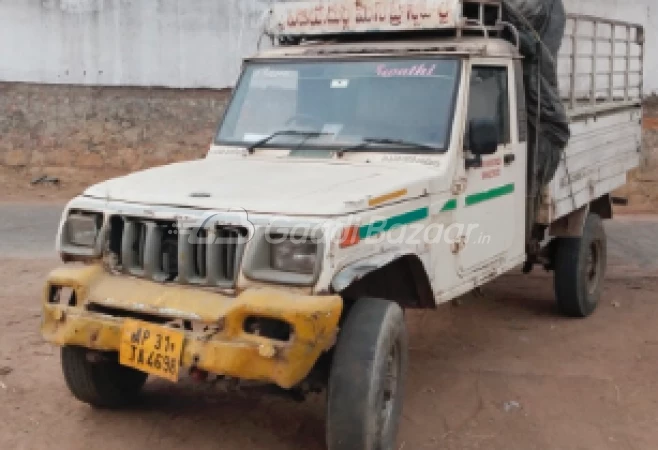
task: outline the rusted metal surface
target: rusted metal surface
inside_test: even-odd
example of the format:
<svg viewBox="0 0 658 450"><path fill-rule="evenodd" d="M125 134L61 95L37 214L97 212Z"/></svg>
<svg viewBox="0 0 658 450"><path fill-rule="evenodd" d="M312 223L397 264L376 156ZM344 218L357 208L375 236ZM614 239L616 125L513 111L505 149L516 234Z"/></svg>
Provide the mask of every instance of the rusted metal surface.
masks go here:
<svg viewBox="0 0 658 450"><path fill-rule="evenodd" d="M549 226L549 235L553 237L580 237L588 214L590 209L588 204L557 220Z"/></svg>
<svg viewBox="0 0 658 450"><path fill-rule="evenodd" d="M646 130L658 131L658 118L644 118L643 121L643 128Z"/></svg>
<svg viewBox="0 0 658 450"><path fill-rule="evenodd" d="M118 351L120 345L122 317L88 311L88 305L104 307L111 311L120 311L125 314L152 315L157 318L193 320L203 325L204 331L186 331L182 359L183 367L194 367L211 373L244 379L271 382L285 388L294 386L306 377L322 352L330 348L335 341L338 321L342 310L342 299L338 296L304 296L277 289L267 288L246 290L235 298L187 287L165 286L149 281L108 274L98 265L57 269L49 276L44 293L44 305L42 333L46 340L59 346L74 345L104 351ZM247 317L260 317L280 320L292 326L293 333L288 341L280 341L249 333L243 329ZM77 302L75 307L49 303L50 286L69 286L76 292Z"/></svg>

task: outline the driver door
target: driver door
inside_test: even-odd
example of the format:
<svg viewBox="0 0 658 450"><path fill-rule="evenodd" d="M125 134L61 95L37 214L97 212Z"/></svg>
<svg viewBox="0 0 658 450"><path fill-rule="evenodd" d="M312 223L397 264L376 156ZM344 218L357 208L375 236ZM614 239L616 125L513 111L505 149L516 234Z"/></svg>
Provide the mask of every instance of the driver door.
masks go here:
<svg viewBox="0 0 658 450"><path fill-rule="evenodd" d="M464 161L466 177L466 187L460 197L457 221L466 230L457 257L458 261L457 270L460 277L468 277L484 270L491 271L500 266L510 256L510 252L519 253L517 233L522 243L524 238L523 205L525 186L525 159L518 138L517 116L514 99L516 95L512 62L502 65L499 61L490 63L475 63L471 68L466 130L472 119L492 119L498 126L499 144L494 154L481 156L480 164L467 164L466 160L474 158L469 151L468 130L464 137ZM524 251L521 244L520 253Z"/></svg>

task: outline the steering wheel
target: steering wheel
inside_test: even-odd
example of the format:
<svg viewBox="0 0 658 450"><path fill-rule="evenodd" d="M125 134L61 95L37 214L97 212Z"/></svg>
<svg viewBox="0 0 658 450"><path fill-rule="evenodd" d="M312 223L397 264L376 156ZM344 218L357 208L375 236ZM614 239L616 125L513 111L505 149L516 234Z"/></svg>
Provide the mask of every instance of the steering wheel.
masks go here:
<svg viewBox="0 0 658 450"><path fill-rule="evenodd" d="M316 118L312 116L305 114L297 113L289 118L285 123L286 126L291 125L295 123L299 124L303 126L305 125L314 128L319 129L323 124ZM313 127L313 125L317 125L317 127Z"/></svg>

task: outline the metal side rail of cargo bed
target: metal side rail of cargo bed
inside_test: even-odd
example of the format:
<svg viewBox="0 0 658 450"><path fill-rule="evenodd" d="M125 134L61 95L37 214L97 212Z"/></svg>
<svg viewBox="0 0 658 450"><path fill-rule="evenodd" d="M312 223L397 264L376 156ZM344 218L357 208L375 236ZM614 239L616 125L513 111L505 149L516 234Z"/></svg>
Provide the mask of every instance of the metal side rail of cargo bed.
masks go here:
<svg viewBox="0 0 658 450"><path fill-rule="evenodd" d="M607 111L641 104L643 88L644 50L646 36L643 26L632 23L584 15L570 14L567 20L567 28L559 58L558 76L561 95L571 119L584 115L595 115Z"/></svg>

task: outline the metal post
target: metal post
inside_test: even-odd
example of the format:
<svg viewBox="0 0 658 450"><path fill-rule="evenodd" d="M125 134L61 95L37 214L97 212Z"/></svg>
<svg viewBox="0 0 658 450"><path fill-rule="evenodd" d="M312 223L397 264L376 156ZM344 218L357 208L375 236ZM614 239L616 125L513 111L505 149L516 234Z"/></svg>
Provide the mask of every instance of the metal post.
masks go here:
<svg viewBox="0 0 658 450"><path fill-rule="evenodd" d="M631 29L630 25L626 25L626 59L625 82L625 95L624 100L629 101L630 80L631 60Z"/></svg>
<svg viewBox="0 0 658 450"><path fill-rule="evenodd" d="M590 100L592 105L595 105L597 102L597 69L598 47L598 21L593 22L594 30L593 28L592 49L592 58L591 89Z"/></svg>
<svg viewBox="0 0 658 450"><path fill-rule="evenodd" d="M572 43L571 66L570 95L570 100L571 110L575 109L576 105L576 86L577 58L577 43L578 25L579 23L578 18L573 18L574 21L572 33Z"/></svg>
<svg viewBox="0 0 658 450"><path fill-rule="evenodd" d="M636 33L642 33L642 37L638 36L638 41L640 42L639 69L639 92L638 92L640 99L643 99L644 85L644 69L645 43L645 31L642 27L641 29L636 29Z"/></svg>
<svg viewBox="0 0 658 450"><path fill-rule="evenodd" d="M615 69L616 47L616 30L617 26L613 23L611 26L611 50L610 63L609 86L609 100L610 102L614 101L614 73Z"/></svg>

